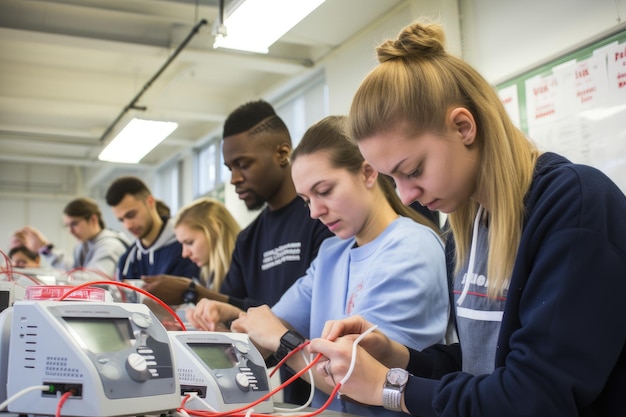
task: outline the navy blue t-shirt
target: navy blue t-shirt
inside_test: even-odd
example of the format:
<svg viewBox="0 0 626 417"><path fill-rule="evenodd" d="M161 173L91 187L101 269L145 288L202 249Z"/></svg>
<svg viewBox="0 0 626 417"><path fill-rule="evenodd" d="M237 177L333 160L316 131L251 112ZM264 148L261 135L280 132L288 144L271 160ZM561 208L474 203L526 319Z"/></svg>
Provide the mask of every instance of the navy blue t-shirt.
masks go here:
<svg viewBox="0 0 626 417"><path fill-rule="evenodd" d="M287 289L299 278L304 275L308 267L317 254L321 242L326 238L333 235L322 223L310 217L309 211L300 197L296 198L286 206L274 211L265 208L253 222L238 235L229 270L220 289L221 293L229 296L232 304L244 309L265 304L273 306Z"/></svg>

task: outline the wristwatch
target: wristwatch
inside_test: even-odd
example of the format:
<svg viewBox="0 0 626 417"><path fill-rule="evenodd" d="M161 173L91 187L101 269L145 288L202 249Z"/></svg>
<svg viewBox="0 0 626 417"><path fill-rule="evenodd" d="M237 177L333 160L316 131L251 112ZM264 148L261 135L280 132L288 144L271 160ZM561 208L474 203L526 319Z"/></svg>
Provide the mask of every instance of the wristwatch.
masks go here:
<svg viewBox="0 0 626 417"><path fill-rule="evenodd" d="M183 302L183 304L196 304L196 303L198 299L198 294L196 288L196 284L194 280L192 279L190 283L188 288L185 291L182 296Z"/></svg>
<svg viewBox="0 0 626 417"><path fill-rule="evenodd" d="M386 375L386 380L383 387L382 405L386 409L398 412L402 412L401 399L409 378L409 373L405 369L399 368L391 368Z"/></svg>
<svg viewBox="0 0 626 417"><path fill-rule="evenodd" d="M279 362L293 350L305 341L305 338L298 333L292 330L288 330L281 338L279 347L277 351L273 355L278 364Z"/></svg>

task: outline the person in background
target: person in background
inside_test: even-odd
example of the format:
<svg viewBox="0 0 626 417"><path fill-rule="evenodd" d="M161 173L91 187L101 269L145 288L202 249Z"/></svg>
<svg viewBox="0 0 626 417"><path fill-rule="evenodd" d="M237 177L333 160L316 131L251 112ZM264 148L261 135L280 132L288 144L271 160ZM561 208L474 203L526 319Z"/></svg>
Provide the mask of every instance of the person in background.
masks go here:
<svg viewBox="0 0 626 417"><path fill-rule="evenodd" d="M181 257L182 247L175 237L173 220L165 217L160 217L157 211L155 199L146 185L137 177L127 176L116 179L108 188L105 198L107 203L112 209L113 214L136 239L135 241L119 259L116 277L118 280L139 279L143 276L162 274L167 274L199 278L199 269L191 260Z"/></svg>
<svg viewBox="0 0 626 417"><path fill-rule="evenodd" d="M623 296L626 292L626 197L614 183L596 168L575 164L555 153L541 152L514 126L496 92L474 68L444 50L441 25L415 22L402 30L397 39L385 41L377 49L380 64L364 79L356 93L350 111L350 131L366 159L376 170L393 176L405 205L415 200L428 207L447 213L451 232L448 243L453 302L459 343L415 349L399 344L377 330L367 335L356 349L354 371L339 391L354 400L420 416L603 417L624 415L623 397L626 390L626 316L623 311ZM326 356L316 367L328 383L344 379L351 360L353 340L372 325L366 316L328 322L320 338L311 341L311 351Z"/></svg>
<svg viewBox="0 0 626 417"><path fill-rule="evenodd" d="M38 268L41 266L40 257L38 253L30 250L25 246L15 246L11 248L8 255L10 260L13 267L22 268Z"/></svg>
<svg viewBox="0 0 626 417"><path fill-rule="evenodd" d="M75 246L72 261L65 259L64 253L56 248L39 230L31 226L26 226L19 231L25 245L29 250L39 253L51 267L60 269L69 270L79 268L98 271L110 278L113 279L117 263L120 258L130 244L129 239L122 233L106 228L101 212L96 202L88 198L81 197L71 201L63 208L63 224L80 243ZM99 279L95 275L92 279Z"/></svg>
<svg viewBox="0 0 626 417"><path fill-rule="evenodd" d="M345 135L345 117L329 116L309 128L292 155L292 174L296 189L310 210L310 216L327 226L336 235L322 243L317 256L307 271L270 310L268 306L250 308L232 323L231 330L247 333L266 356L273 355L278 362L296 346L286 343L289 338L299 339L300 344L307 338L319 337L327 320L359 314L374 322L393 339L419 350L444 340L448 319L448 303L445 256L443 244L432 222L401 203L389 178L378 174L363 158L355 142ZM367 407L335 398L330 409L362 416L398 415L377 407ZM315 382L317 390L312 406L319 409L327 400L333 388L318 376ZM307 365L298 354L286 362L291 369L298 371Z"/></svg>
<svg viewBox="0 0 626 417"><path fill-rule="evenodd" d="M264 209L238 236L229 269L219 292L226 296L226 303L204 298L198 302L203 304L200 309L187 309L187 318L193 322L200 320L213 323L215 329L237 318L239 310L266 304L270 306L274 305L297 278L304 275L308 267L315 257L322 241L333 234L325 226L310 217L307 209L297 195L291 176L291 137L285 124L270 104L262 100L242 104L228 116L224 124L222 152L225 163L231 172L231 180L236 192L249 210ZM302 404L309 398L310 386L300 379L283 390L285 403ZM281 377L283 381L294 374L281 367Z"/></svg>
<svg viewBox="0 0 626 417"><path fill-rule="evenodd" d="M170 305L176 305L196 302L198 298L212 296L210 290L217 293L230 266L232 254L240 227L229 211L220 201L210 198L201 198L180 210L175 220L174 232L178 241L182 246L182 258L188 258L200 268L200 279L197 283L188 277L165 275L146 276L142 278L144 283L143 288Z"/></svg>
<svg viewBox="0 0 626 417"><path fill-rule="evenodd" d="M20 230L15 230L9 237L9 250L15 247L22 246L24 246L25 242L24 233Z"/></svg>

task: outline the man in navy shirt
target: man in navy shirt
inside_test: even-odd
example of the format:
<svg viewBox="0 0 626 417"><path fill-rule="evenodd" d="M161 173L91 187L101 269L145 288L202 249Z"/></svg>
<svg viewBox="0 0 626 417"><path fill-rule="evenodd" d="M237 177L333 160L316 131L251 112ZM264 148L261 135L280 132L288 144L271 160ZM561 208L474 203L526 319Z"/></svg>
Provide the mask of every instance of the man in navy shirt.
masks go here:
<svg viewBox="0 0 626 417"><path fill-rule="evenodd" d="M239 310L265 304L272 306L295 281L302 276L316 255L321 242L332 234L322 223L311 218L308 209L297 195L291 176L290 158L292 147L290 135L286 126L269 103L261 100L246 103L234 110L225 121L222 150L225 163L231 172L231 180L236 192L250 210L263 209L257 218L239 234L233 254L230 268L219 291L228 297L227 303L239 309L230 308L218 302L206 300L200 303L210 304L216 308L199 308L187 315L193 320L202 320L201 311L211 311L211 316L227 323L236 318ZM303 404L309 396L310 388L306 382L299 380L284 391L285 402ZM289 374L281 373L284 380Z"/></svg>
<svg viewBox="0 0 626 417"><path fill-rule="evenodd" d="M268 102L256 101L244 104L230 114L224 125L224 141L222 149L225 163L231 172L231 181L240 199L244 201L248 209L253 210L265 207L256 219L240 233L233 255L230 269L221 288L221 292L229 296L229 303L244 309L264 304L273 305L297 278L301 277L317 254L318 247L324 239L333 234L319 222L310 218L310 213L296 193L291 176L290 156L292 148L290 136L286 126Z"/></svg>

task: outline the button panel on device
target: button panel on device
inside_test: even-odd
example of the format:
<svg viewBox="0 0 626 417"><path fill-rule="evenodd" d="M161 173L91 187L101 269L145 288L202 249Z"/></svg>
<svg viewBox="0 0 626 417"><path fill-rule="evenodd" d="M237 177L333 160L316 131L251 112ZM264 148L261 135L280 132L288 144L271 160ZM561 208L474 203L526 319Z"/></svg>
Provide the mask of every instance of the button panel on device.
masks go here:
<svg viewBox="0 0 626 417"><path fill-rule="evenodd" d="M258 385L258 381L251 368L247 367L240 367L241 372L237 374L236 379L238 385L242 390L246 391L251 390L255 391L259 389ZM245 377L245 390L242 383Z"/></svg>

